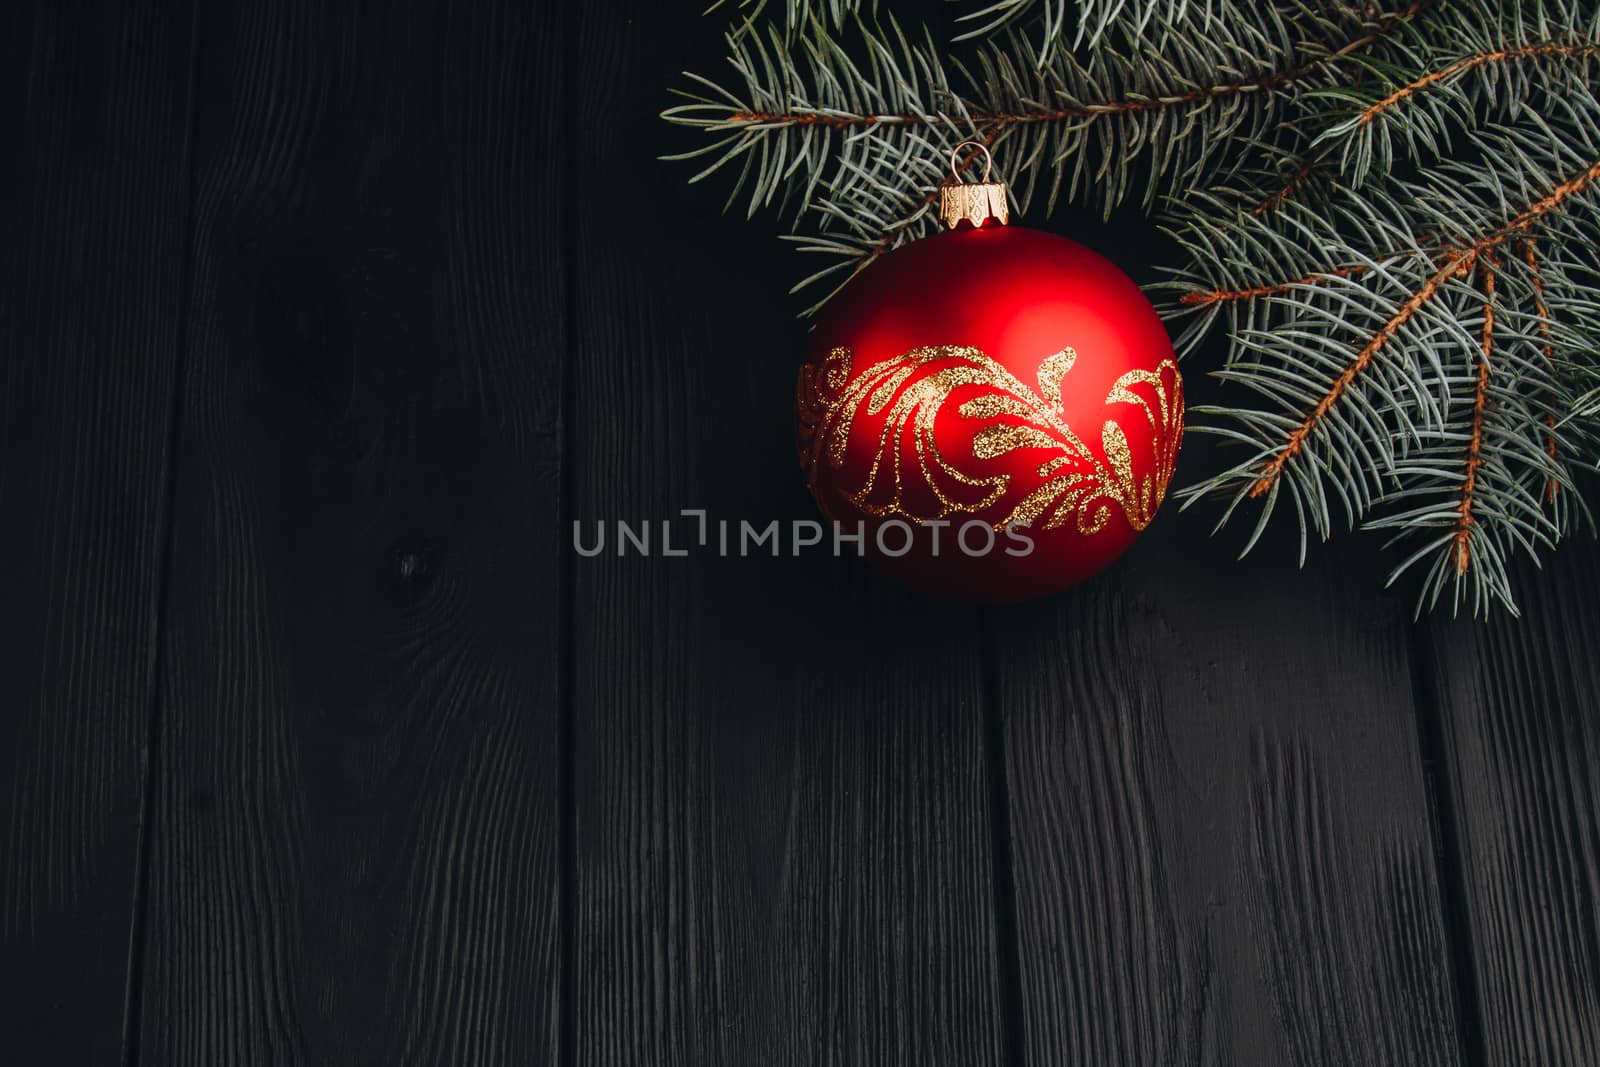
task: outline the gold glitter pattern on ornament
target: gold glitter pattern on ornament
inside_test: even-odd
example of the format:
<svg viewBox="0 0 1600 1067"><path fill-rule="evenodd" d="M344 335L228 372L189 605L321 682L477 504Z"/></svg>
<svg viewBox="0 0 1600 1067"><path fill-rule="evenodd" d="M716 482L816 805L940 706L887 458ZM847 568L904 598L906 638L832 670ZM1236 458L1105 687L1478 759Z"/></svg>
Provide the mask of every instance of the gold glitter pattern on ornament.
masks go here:
<svg viewBox="0 0 1600 1067"><path fill-rule="evenodd" d="M1037 465L1040 482L1014 503L995 529L1016 523L1056 530L1070 521L1086 536L1104 529L1117 508L1135 530L1145 530L1162 502L1171 479L1183 426L1181 381L1175 361L1167 358L1154 371L1132 370L1117 379L1105 401L1108 406L1133 405L1141 409L1153 433L1155 469L1141 479L1135 476L1127 434L1119 422L1107 418L1101 429L1099 453L1089 447L1066 422L1060 390L1077 357L1068 347L1041 362L1034 389L979 349L968 346L923 346L870 366L852 380L850 350L835 346L819 364L802 366L797 387L800 459L813 492L821 463L842 468L854 428L881 420L870 467L860 487L846 496L867 515L925 521L985 511L1007 495L1012 477L1006 473L979 475L960 468L944 455L934 434L935 420L955 390L965 392L956 414L984 423L972 436L973 459L994 460L1022 448L1055 451ZM914 507L906 491L914 483L938 508ZM908 436L913 458L905 456Z"/></svg>

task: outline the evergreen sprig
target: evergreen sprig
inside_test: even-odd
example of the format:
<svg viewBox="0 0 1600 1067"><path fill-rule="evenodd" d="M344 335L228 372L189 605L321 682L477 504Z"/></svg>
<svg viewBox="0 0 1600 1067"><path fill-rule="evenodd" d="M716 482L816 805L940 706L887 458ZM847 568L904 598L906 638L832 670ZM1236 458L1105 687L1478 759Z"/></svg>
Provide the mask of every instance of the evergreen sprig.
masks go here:
<svg viewBox="0 0 1600 1067"><path fill-rule="evenodd" d="M697 75L665 118L702 132L700 177L731 172L730 202L785 211L800 249L825 260L801 285L842 282L886 250L933 230L932 204L952 146L969 138L989 146L1020 207L1066 201L1107 211L1126 201L1162 209L1185 258L1165 287L1181 353L1223 329L1225 404L1196 412L1196 427L1238 445L1238 462L1185 492L1188 502L1216 493L1229 498L1222 522L1254 506L1252 545L1283 503L1297 515L1303 544L1350 527L1383 531L1397 551L1393 579L1418 573L1419 610L1444 599L1482 613L1495 601L1515 611L1509 564L1517 554L1535 558L1588 519L1579 484L1600 459L1600 272L1600 106L1593 85L1600 54L1600 11L1593 0L1229 3L1213 0L1158 5L1147 0L972 0L954 22L967 44L961 60L858 0L787 0L783 18L760 19L749 6L727 37L732 76L721 83Z"/></svg>
<svg viewBox="0 0 1600 1067"><path fill-rule="evenodd" d="M1186 24L1193 15L1203 24L1212 12L1209 0L1010 0L990 0L986 5L958 16L956 22L962 29L957 41L989 36L1002 27L1029 25L1035 28L1040 42L1040 57L1047 60L1055 48L1066 44L1076 48L1097 46L1112 37L1136 45L1152 32Z"/></svg>
<svg viewBox="0 0 1600 1067"><path fill-rule="evenodd" d="M801 250L834 258L800 285L832 280L813 310L852 275L883 252L933 231L930 204L952 146L969 139L986 143L1024 211L1041 191L1050 211L1060 196L1109 211L1130 197L1151 208L1160 197L1230 173L1247 149L1280 137L1294 101L1306 90L1334 84L1338 68L1410 14L1407 8L1373 18L1342 9L1316 13L1296 6L1287 11L1236 11L1167 35L1167 48L1124 53L1109 49L1040 51L1036 36L1016 27L976 46L976 56L965 63L947 59L925 31L913 37L891 17L855 25L853 50L826 17L811 18L797 32L789 22L741 23L726 35L732 78L721 84L694 73L665 119L707 133L705 144L673 158L707 160L692 182L721 171L733 172L729 204L744 196L749 213L771 206L793 210Z"/></svg>

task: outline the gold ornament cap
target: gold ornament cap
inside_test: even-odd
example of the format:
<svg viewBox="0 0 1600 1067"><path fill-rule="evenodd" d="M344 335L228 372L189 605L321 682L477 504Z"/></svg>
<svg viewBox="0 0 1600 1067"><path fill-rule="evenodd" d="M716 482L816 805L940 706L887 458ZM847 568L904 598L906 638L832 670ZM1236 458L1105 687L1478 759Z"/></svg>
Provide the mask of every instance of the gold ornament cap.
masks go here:
<svg viewBox="0 0 1600 1067"><path fill-rule="evenodd" d="M951 175L939 187L940 220L946 229L954 230L964 221L976 229L993 220L996 225L1006 225L1009 221L1009 204L1006 185L1002 182L991 181L992 157L986 145L976 141L965 141L955 146L951 154ZM969 147L981 152L985 162L984 178L980 183L965 183L960 174L977 156L972 152L963 160L958 158L962 149Z"/></svg>

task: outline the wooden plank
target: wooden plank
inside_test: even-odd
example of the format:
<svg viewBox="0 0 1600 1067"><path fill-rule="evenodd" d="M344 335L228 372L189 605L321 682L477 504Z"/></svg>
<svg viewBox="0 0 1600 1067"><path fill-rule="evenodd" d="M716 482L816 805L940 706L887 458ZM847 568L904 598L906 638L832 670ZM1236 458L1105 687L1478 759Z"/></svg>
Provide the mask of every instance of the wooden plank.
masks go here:
<svg viewBox="0 0 1600 1067"><path fill-rule="evenodd" d="M0 1047L0 1059L17 1064L118 1063L124 1052L130 936L134 922L145 754L152 703L170 430L184 288L192 27L183 6L63 0L5 5L0 17L0 229L0 638Z"/></svg>
<svg viewBox="0 0 1600 1067"><path fill-rule="evenodd" d="M1474 994L1487 1064L1591 1062L1600 1046L1600 935L1595 910L1600 891L1600 666L1594 651L1600 644L1600 551L1586 538L1563 546L1541 573L1523 567L1517 586L1523 618L1496 617L1488 622L1436 622L1431 626L1432 672L1437 700L1446 797L1464 914L1469 924Z"/></svg>
<svg viewBox="0 0 1600 1067"><path fill-rule="evenodd" d="M799 263L769 235L738 217L718 220L716 193L685 203L684 170L653 163L650 157L685 140L664 136L655 114L679 69L716 69L720 24L699 18L699 4L649 6L602 0L581 6L578 46L585 58L576 147L586 210L580 216L574 354L574 515L592 535L596 522L651 520L657 555L603 555L574 562L576 1057L577 1064L995 1064L1002 1042L981 703L981 644L975 610L916 599L825 553L720 559L716 523L814 518L793 452L792 395L804 334L783 294ZM680 559L660 556L659 524L684 508L706 508L714 546ZM682 546L695 523L681 518L674 537Z"/></svg>
<svg viewBox="0 0 1600 1067"><path fill-rule="evenodd" d="M1375 593L1382 571L1362 556L1321 549L1302 573L1285 544L1235 564L1228 544L1207 539L1211 515L1165 513L1114 569L1057 601L1002 611L996 615L1027 1062L1092 1063L1450 1064L1458 1062L1456 1008L1408 665L1408 604ZM1194 438L1179 477L1205 463Z"/></svg>
<svg viewBox="0 0 1600 1067"><path fill-rule="evenodd" d="M196 151L197 220L189 370L184 381L151 882L142 1064L534 1064L555 1059L558 978L559 558L555 513L559 490L563 333L562 161L546 147L565 128L564 29L559 8L521 3L391 5L289 0L206 10Z"/></svg>

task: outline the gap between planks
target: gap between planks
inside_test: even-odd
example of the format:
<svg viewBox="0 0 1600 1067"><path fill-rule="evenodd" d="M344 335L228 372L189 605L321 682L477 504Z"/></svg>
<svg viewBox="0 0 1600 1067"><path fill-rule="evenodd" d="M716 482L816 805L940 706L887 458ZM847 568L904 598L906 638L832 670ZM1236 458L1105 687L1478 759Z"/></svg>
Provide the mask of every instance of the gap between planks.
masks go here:
<svg viewBox="0 0 1600 1067"><path fill-rule="evenodd" d="M1464 865L1457 828L1454 788L1444 750L1441 701L1436 679L1437 655L1427 623L1415 620L1409 626L1410 638L1408 654L1418 732L1418 747L1438 870L1439 905L1450 950L1451 974L1458 1041L1464 1067L1486 1067L1488 1061L1482 1019Z"/></svg>

